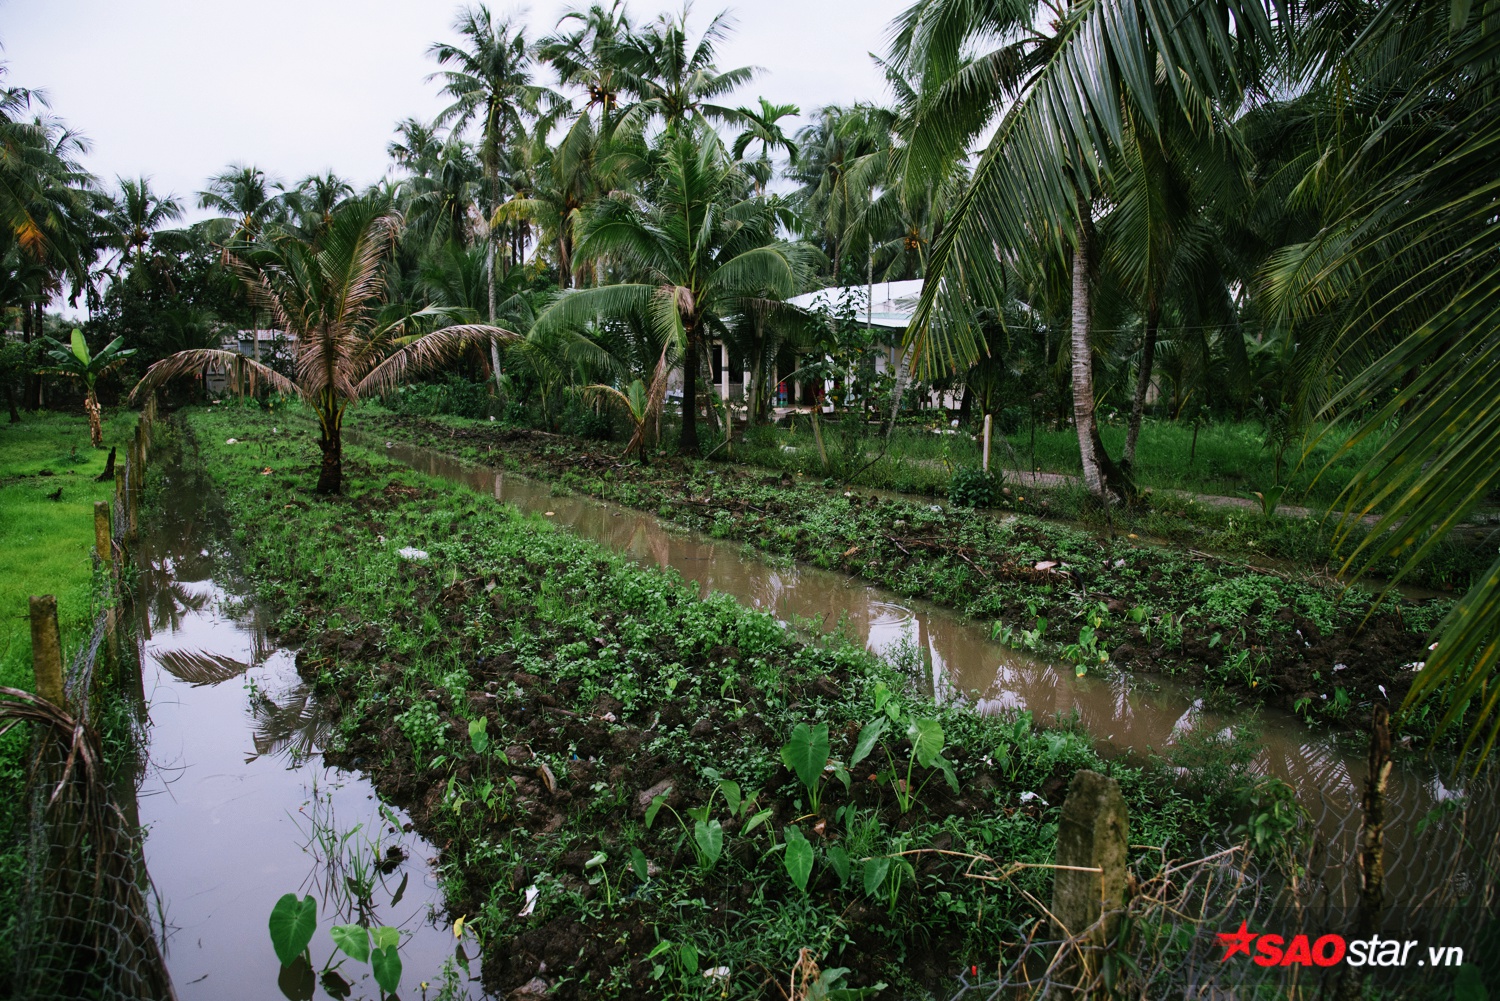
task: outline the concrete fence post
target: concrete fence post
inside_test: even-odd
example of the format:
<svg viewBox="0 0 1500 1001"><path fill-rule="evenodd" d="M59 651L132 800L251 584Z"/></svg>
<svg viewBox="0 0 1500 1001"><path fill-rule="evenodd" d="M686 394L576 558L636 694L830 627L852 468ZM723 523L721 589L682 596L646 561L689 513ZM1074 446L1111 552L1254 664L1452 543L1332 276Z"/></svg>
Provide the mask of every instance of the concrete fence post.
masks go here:
<svg viewBox="0 0 1500 1001"><path fill-rule="evenodd" d="M989 473L990 465L993 415L987 413L984 418L983 435L983 450L982 469L985 474Z"/></svg>
<svg viewBox="0 0 1500 1001"><path fill-rule="evenodd" d="M1089 938L1102 945L1113 932L1118 917L1100 921L1101 916L1122 910L1126 896L1129 835L1126 805L1117 781L1090 770L1079 770L1073 777L1060 816L1056 864L1061 867L1055 872L1052 913L1060 927L1055 930L1063 937L1078 936L1092 928Z"/></svg>
<svg viewBox="0 0 1500 1001"><path fill-rule="evenodd" d="M52 595L34 596L30 596L30 620L36 695L57 706L66 709L64 690L62 660L56 600Z"/></svg>

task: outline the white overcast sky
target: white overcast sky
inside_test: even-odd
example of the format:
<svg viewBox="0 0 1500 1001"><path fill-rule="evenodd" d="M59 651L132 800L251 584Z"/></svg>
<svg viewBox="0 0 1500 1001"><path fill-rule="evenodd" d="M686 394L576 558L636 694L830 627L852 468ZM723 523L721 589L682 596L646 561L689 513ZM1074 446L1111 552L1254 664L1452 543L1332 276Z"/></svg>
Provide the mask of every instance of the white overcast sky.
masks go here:
<svg viewBox="0 0 1500 1001"><path fill-rule="evenodd" d="M207 177L233 162L252 162L284 181L331 169L361 186L377 180L389 167L385 149L396 122L408 116L429 119L442 107L435 84L423 80L436 66L425 53L431 41L456 37L451 28L458 4L447 0L0 0L0 58L8 63L7 84L46 90L55 112L93 143L86 165L110 187L116 176L149 175L157 192L174 192L190 210ZM730 4L699 1L689 22L699 28L723 6L732 8L738 28L719 52L720 69L756 64L764 71L732 101L750 105L758 95L807 110L831 103L889 97L868 52L884 53L888 24L910 0L746 0ZM562 12L581 3L539 0L528 5L491 3L496 15L515 14L526 21L531 39L551 31ZM629 6L637 24L679 7L655 0L637 0Z"/></svg>

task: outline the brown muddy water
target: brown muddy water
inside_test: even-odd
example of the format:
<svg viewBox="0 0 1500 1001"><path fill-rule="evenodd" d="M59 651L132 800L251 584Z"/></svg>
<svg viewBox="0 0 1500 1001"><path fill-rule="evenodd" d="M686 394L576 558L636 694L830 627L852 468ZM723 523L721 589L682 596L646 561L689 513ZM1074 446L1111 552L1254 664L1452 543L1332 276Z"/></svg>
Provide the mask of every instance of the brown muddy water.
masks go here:
<svg viewBox="0 0 1500 1001"><path fill-rule="evenodd" d="M1235 716L1207 711L1199 694L1164 677L1111 671L1078 678L1071 664L1058 664L991 642L987 623L971 621L935 604L899 595L851 577L799 564L773 561L746 546L666 526L650 514L580 495L554 494L552 486L518 474L473 466L431 449L359 435L350 438L420 472L466 486L619 551L641 564L673 569L705 595L717 590L794 626L840 632L878 654L920 660L931 692L940 700L962 699L981 712L1029 710L1038 721L1076 719L1106 754L1167 752L1190 734L1205 736L1248 725L1259 741L1255 768L1288 781L1328 842L1351 846L1360 821L1359 806L1366 770L1363 748L1343 749L1328 733L1314 731L1293 715L1269 710ZM1394 887L1409 862L1427 868L1432 859L1420 858L1415 838L1417 821L1459 793L1444 783L1449 774L1436 765L1416 762L1398 767L1391 776L1387 805L1387 882Z"/></svg>
<svg viewBox="0 0 1500 1001"><path fill-rule="evenodd" d="M321 971L334 952L329 927L359 921L401 929L402 998L423 997L420 982L440 983L444 962L454 956L454 939L443 917L443 899L434 868L438 849L404 829L406 815L382 805L364 777L323 766L319 751L328 727L295 669L294 652L271 644L255 607L238 597L212 511L207 481L167 461L161 513L137 547L141 578L135 610L142 651L142 681L149 721L149 764L137 796L146 862L160 901L169 971L182 1001L312 997L309 980L283 975L266 927L273 904L285 893L311 894L319 900L319 928L311 947L314 971ZM345 960L338 969L357 999L379 997L368 966ZM459 996L481 997L478 983L461 985ZM337 997L323 983L317 995Z"/></svg>

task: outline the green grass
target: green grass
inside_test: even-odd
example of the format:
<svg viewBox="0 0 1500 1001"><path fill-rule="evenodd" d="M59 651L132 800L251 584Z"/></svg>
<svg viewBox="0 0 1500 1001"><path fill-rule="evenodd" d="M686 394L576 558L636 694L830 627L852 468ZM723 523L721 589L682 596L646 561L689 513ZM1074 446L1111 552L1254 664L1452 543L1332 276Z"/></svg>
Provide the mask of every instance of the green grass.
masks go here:
<svg viewBox="0 0 1500 1001"><path fill-rule="evenodd" d="M1267 446L1264 428L1256 422L1222 422L1202 425L1195 440L1191 423L1149 420L1143 424L1136 458L1135 479L1139 487L1243 498L1277 482L1274 452ZM895 432L885 461L863 477L871 484L910 492L945 493L950 470L981 464L980 420L953 433L950 425L935 417L928 426L906 425ZM1306 439L1320 442L1303 460L1303 441L1296 442L1284 455L1280 480L1288 486L1284 503L1314 506L1332 504L1355 471L1384 440L1376 435L1331 462L1343 442L1336 429L1319 439L1327 429L1317 428ZM1034 450L1029 425L995 439L991 462L1003 469L1032 467L1036 471L1076 475L1081 471L1076 433L1070 428L1037 427ZM791 427L758 432L744 458L763 464L812 471L818 455L809 420L798 416ZM1103 422L1100 433L1111 456L1123 453L1126 431L1123 419ZM825 447L836 464L842 444L839 423L824 420ZM871 457L880 448L875 427L869 426L865 446ZM781 446L797 449L787 454Z"/></svg>
<svg viewBox="0 0 1500 1001"><path fill-rule="evenodd" d="M27 413L19 424L0 424L0 573L0 685L28 690L34 687L27 597L36 594L56 595L65 657L84 639L89 628L93 589L92 549L94 542L93 502L113 497L114 484L93 481L104 469L109 445L121 446L117 462L123 462L124 447L134 430L136 414L121 410L105 415L105 450L91 448L87 420L82 414ZM17 818L12 811L20 796L10 793L0 798L0 969L10 970L13 919L23 857L12 836ZM0 737L0 789L19 790L23 781L21 764L27 742L24 727ZM47 496L61 488L59 501Z"/></svg>
<svg viewBox="0 0 1500 1001"><path fill-rule="evenodd" d="M66 653L79 641L88 624L92 592L93 502L113 498L114 484L94 482L105 466L109 445L118 445L121 464L137 418L133 412L118 411L105 415L105 449L90 448L87 420L81 414L37 413L24 415L22 423L0 425L0 537L6 540L0 555L0 685L30 689L33 683L27 604L29 595L54 594L58 600L60 625ZM60 501L48 496L61 489ZM38 475L48 469L53 475Z"/></svg>

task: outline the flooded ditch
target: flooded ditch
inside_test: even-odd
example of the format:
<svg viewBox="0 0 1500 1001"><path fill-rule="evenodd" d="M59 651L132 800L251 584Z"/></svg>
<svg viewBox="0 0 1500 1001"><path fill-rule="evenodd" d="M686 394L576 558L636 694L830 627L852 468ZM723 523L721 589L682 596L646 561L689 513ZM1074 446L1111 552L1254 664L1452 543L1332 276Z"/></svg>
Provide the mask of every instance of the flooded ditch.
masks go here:
<svg viewBox="0 0 1500 1001"><path fill-rule="evenodd" d="M328 928L358 920L400 928L403 997L421 997L420 981L436 982L455 949L434 867L438 849L404 828L405 815L381 804L365 777L323 766L318 752L327 727L294 665L295 652L270 644L256 607L240 599L237 583L227 575L208 479L165 456L160 510L136 547L141 578L135 610L142 651L142 681L149 721L149 764L137 798L146 862L160 901L168 965L179 999L313 997L313 981L334 951ZM267 935L267 919L277 899L290 891L319 901L319 929L310 948L314 967L282 970ZM318 996L377 997L369 966L344 961L333 978L322 979Z"/></svg>

